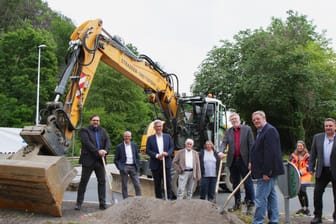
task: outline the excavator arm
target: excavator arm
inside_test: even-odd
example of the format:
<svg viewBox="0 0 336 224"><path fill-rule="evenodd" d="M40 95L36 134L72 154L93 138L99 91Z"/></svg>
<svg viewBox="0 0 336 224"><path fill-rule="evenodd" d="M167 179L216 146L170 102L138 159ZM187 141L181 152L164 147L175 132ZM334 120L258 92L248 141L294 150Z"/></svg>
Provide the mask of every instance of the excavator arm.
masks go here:
<svg viewBox="0 0 336 224"><path fill-rule="evenodd" d="M55 90L55 100L47 103L47 108L41 112L42 117L41 124L45 124L48 131L54 134L48 139L38 139L38 142L43 142L46 153L52 155L64 155L67 151L70 145L74 131L82 122L82 110L90 90L92 82L96 74L96 70L100 62L103 62L123 75L144 89L148 96L149 102L157 104L160 109L166 123L166 127L172 127L177 114L177 109L178 91L176 95L173 84L177 83L178 90L178 81L176 75L166 73L159 68L150 58L144 55L137 56L133 53L123 44L117 38L113 37L103 29L101 19L86 21L72 33L68 53L68 63L58 84ZM37 142L37 138L32 138L32 130L36 130L36 126L30 126L25 128L21 134L28 144L33 144ZM62 97L66 93L64 102L60 101ZM46 130L38 130L39 134Z"/></svg>
<svg viewBox="0 0 336 224"><path fill-rule="evenodd" d="M62 216L61 208L64 191L76 173L64 156L70 147L74 131L82 125L82 111L98 66L101 61L117 71L144 89L150 102L159 106L167 128L173 131L177 112L177 96L174 91L174 81L179 82L174 74L168 74L163 71L148 57L144 55L136 56L123 44L117 38L113 37L103 29L101 19L86 21L72 33L68 52L67 65L55 90L55 96L53 101L47 103L46 108L39 112L42 118L39 125L24 127L20 134L28 145L21 149L8 159L0 161L0 208L19 209L50 214L56 216Z"/></svg>
<svg viewBox="0 0 336 224"><path fill-rule="evenodd" d="M81 124L81 113L91 87L92 82L96 74L96 70L100 62L103 62L144 89L148 96L149 102L157 104L160 109L166 123L166 127L173 127L172 123L177 113L177 105L178 91L174 91L175 82L178 90L178 78L173 74L168 74L163 71L148 57L144 55L137 56L133 53L117 38L112 36L103 29L101 19L86 21L72 33L71 38L69 51L69 61L60 81L57 86L55 92L55 100L47 105L47 111L43 114L47 119L47 125L51 120L55 120L59 132L63 135L58 148L67 149L71 140L73 133L77 126ZM68 90L64 101L64 105L59 101L64 93L69 84ZM62 150L57 150L56 155L63 154Z"/></svg>

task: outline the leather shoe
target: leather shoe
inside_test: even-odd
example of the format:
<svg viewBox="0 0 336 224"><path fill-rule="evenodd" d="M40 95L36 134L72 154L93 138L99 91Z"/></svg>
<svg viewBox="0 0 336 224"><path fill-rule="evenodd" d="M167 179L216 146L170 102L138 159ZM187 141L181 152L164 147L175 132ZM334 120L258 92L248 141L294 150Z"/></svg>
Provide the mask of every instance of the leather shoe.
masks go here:
<svg viewBox="0 0 336 224"><path fill-rule="evenodd" d="M315 217L311 220L311 224L317 224L322 223L322 222L321 218L317 217Z"/></svg>
<svg viewBox="0 0 336 224"><path fill-rule="evenodd" d="M100 210L105 210L107 208L106 204L100 204L99 207Z"/></svg>
<svg viewBox="0 0 336 224"><path fill-rule="evenodd" d="M76 204L75 209L76 210L81 210L81 205L80 204Z"/></svg>

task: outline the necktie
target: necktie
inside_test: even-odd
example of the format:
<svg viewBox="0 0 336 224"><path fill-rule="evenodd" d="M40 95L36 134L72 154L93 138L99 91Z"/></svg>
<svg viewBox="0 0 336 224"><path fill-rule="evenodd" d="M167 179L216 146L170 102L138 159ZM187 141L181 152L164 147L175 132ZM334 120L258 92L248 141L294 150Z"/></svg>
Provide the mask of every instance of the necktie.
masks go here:
<svg viewBox="0 0 336 224"><path fill-rule="evenodd" d="M100 145L99 136L98 129L95 133L97 146L98 150L100 150Z"/></svg>

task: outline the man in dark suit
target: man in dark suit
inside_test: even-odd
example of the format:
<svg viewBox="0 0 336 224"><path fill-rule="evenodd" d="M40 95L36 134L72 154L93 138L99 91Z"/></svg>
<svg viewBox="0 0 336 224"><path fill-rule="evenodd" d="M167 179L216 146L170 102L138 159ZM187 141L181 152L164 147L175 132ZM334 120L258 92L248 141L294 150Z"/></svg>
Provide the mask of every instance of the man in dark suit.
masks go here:
<svg viewBox="0 0 336 224"><path fill-rule="evenodd" d="M331 182L333 191L334 203L334 208L333 219L336 224L336 210L335 212L336 204L336 155L335 132L336 124L334 119L330 118L326 118L324 122L324 126L325 132L314 135L312 143L310 156L309 161L309 172L315 175L314 200L314 217L311 223L313 224L322 223L323 194L328 183Z"/></svg>
<svg viewBox="0 0 336 224"><path fill-rule="evenodd" d="M277 199L277 195L275 187L277 176L284 174L284 169L281 152L280 137L278 132L275 127L266 122L266 114L262 111L257 111L252 114L252 120L257 130L257 136L251 151L251 169L253 178L257 179L257 183L255 201L256 210L254 215L253 224L263 224L268 211L268 215L269 223L279 223L279 215Z"/></svg>
<svg viewBox="0 0 336 224"><path fill-rule="evenodd" d="M90 125L86 128L82 128L80 131L80 139L82 147L79 162L82 166L82 172L79 186L77 194L77 201L75 209L80 210L83 202L87 184L93 171L95 172L97 178L98 184L98 188L99 208L102 210L106 209L106 188L105 171L104 166L102 160L109 152L111 144L107 133L104 128L100 127L100 118L97 114L90 117Z"/></svg>
<svg viewBox="0 0 336 224"><path fill-rule="evenodd" d="M163 198L162 196L163 164L162 158L166 159L165 160L165 166L167 195L168 199L172 199L171 180L171 169L172 161L171 159L173 155L174 147L173 141L170 135L162 132L163 128L163 122L160 120L154 120L154 126L155 134L148 137L146 145L146 152L150 157L150 167L153 177L154 181L155 193L156 198Z"/></svg>
<svg viewBox="0 0 336 224"><path fill-rule="evenodd" d="M253 132L250 126L245 125L241 125L240 117L238 113L232 113L229 118L232 125L228 130L223 140L221 147L221 152L225 152L226 147L228 146L228 150L227 154L226 165L230 171L230 178L233 185L233 190L237 187L241 180L241 179L245 177L251 168L251 149L254 142ZM247 208L247 212L251 214L251 209L254 205L255 194L254 189L253 181L250 175L244 184L245 190L245 201ZM235 202L234 206L230 210L232 211L240 209L241 205L241 194L239 189L235 194ZM219 157L223 158L223 154L219 153Z"/></svg>
<svg viewBox="0 0 336 224"><path fill-rule="evenodd" d="M139 177L140 163L140 159L138 151L138 146L133 142L131 142L131 131L126 131L123 136L125 141L119 144L118 144L116 148L114 162L117 168L119 169L121 177L123 199L126 199L128 196L128 191L127 187L128 181L128 177L129 175L134 186L136 196L141 196L141 191Z"/></svg>

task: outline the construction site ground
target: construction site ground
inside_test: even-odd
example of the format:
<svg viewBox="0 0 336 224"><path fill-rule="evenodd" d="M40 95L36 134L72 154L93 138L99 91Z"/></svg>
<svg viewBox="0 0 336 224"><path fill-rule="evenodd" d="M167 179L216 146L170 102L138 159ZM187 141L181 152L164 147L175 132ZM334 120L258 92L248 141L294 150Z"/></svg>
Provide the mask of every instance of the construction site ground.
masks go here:
<svg viewBox="0 0 336 224"><path fill-rule="evenodd" d="M176 224L199 224L238 223L252 223L252 216L247 216L244 210L232 213L228 212L220 213L225 200L227 200L229 193L225 192L218 193L217 204L198 199L199 195L195 194L192 200L188 200L176 201L178 200L167 201L156 199L152 196L130 197L126 200L122 200L121 194L117 192L113 192L114 198L119 201L113 205L110 204L106 210L99 210L99 206L97 202L97 184L95 176L93 175L88 185L85 198L86 199L80 211L74 210L76 197L76 190L70 191L66 191L64 197L62 205L62 217L54 217L47 215L34 213L26 211L5 210L5 209L0 210L0 223L22 224L85 224L98 223L121 224L140 224L144 223L153 224ZM310 223L312 216L295 215L295 211L299 208L297 197L291 201L290 223L297 224ZM326 206L324 210L326 217L322 223L332 223L331 217L332 209L328 207L332 205L332 190L328 188L325 193L324 202ZM283 210L283 198L279 192L279 207L281 214L281 218L279 223L287 223L285 217ZM312 206L312 188L309 188L310 203ZM232 199L225 210L234 204ZM75 178L74 183L78 183L79 179ZM115 186L114 189L120 189L120 187ZM77 176L80 177L80 169ZM115 178L114 183L119 182ZM133 186L128 188L132 190ZM109 193L106 198L109 199Z"/></svg>
<svg viewBox="0 0 336 224"><path fill-rule="evenodd" d="M197 199L177 201L178 200L166 201L149 197L131 197L110 206L105 210L99 210L97 203L84 203L82 209L79 211L74 210L75 201L63 201L62 217L54 217L46 215L22 211L8 210L0 210L0 223L16 224L20 223L29 224L79 224L104 223L129 224L144 223L155 224L159 223L178 224L201 224L205 223L209 224L228 223L251 223L252 219L251 216L246 216L243 211L232 213L225 211L223 215L219 212L221 208L217 205L207 201ZM312 216L303 216L291 215L290 219L290 223L296 224L303 223L310 223ZM280 223L285 223L285 218L282 213ZM324 220L323 223L333 223L329 220Z"/></svg>

